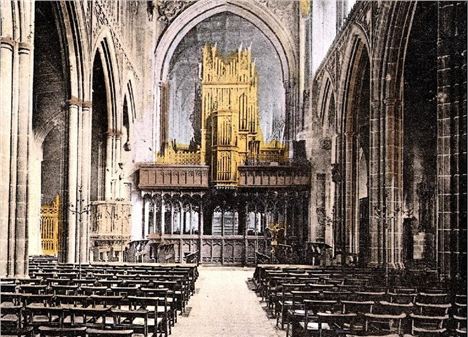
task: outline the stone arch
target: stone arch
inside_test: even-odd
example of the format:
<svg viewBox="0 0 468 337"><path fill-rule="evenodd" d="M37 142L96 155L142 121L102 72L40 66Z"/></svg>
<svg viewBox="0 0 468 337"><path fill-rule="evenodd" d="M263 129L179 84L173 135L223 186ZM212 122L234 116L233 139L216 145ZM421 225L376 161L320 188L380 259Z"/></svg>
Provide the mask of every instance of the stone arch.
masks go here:
<svg viewBox="0 0 468 337"><path fill-rule="evenodd" d="M82 35L85 30L82 8L74 3L67 3L55 1L48 4L51 16L49 24L42 22L43 34L47 34L52 31L60 47L55 56L60 65L57 69L58 74L48 76L54 76L49 80L54 83L51 88L56 88L56 84L60 83L60 94L44 106L38 107L41 115L32 114L33 120L33 141L30 146L39 146L43 147L45 143L57 151L63 152L58 156L60 169L51 169L55 174L55 181L61 181L59 190L55 191L60 195L63 207L61 211L62 217L59 232L59 247L58 256L61 261L67 260L72 261L79 255L86 259L86 234L81 230L77 230L84 235L79 238L74 235L76 228L76 215L68 211L66 205L70 203L74 204L78 198L86 198L86 193L79 196L77 186L81 186L86 184L82 169L82 163L77 159L80 152L86 153L86 147L82 142L80 135L83 130L79 124L77 115L88 107L89 89L85 80L88 70L88 52L87 37ZM39 174L32 174L28 182L29 190L34 191L41 188L41 174L46 177L51 175L46 171L49 167L41 167L32 162L33 170ZM33 192L30 195L29 210L30 230L33 230L34 217L38 212L41 202ZM61 129L61 138L53 137L58 143L51 144L49 135L57 133L57 127ZM42 81L36 82L33 76L33 92L36 90L37 83L41 83L42 91L49 83ZM40 37L40 31L36 30L35 38ZM39 3L35 3L34 10L38 10ZM40 21L36 15L35 26ZM45 115L41 112L49 110ZM37 236L32 234L32 240ZM34 76L38 76L35 70Z"/></svg>
<svg viewBox="0 0 468 337"><path fill-rule="evenodd" d="M334 107L334 117L335 121L334 125L333 132L337 132L336 127L336 120L337 116L336 111L336 89L334 84L330 76L326 70L323 77L322 84L320 90L319 98L317 103L318 109L318 116L320 123L323 127L326 127L327 131L331 131L329 123L330 115L329 117L331 105L335 106Z"/></svg>
<svg viewBox="0 0 468 337"><path fill-rule="evenodd" d="M271 43L276 51L281 64L285 94L285 103L287 112L285 117L287 125L286 129L287 139L291 138L295 131L295 123L297 104L297 80L298 62L293 39L276 17L270 10L251 1L213 0L202 0L195 3L182 12L170 25L163 34L155 49L155 60L154 65L155 73L155 84L158 85L155 103L155 112L156 116L153 127L157 134L153 139L153 148L159 148L161 142L165 140L164 127L167 105L168 89L167 85L171 60L178 45L190 30L202 21L219 13L228 12L239 16L255 25Z"/></svg>
<svg viewBox="0 0 468 337"><path fill-rule="evenodd" d="M58 2L59 15L63 22L64 33L67 44L67 51L69 67L68 70L70 72L69 77L70 99L76 97L87 105L90 98L90 89L89 82L85 80L89 76L90 70L89 50L88 39L83 34L86 30L85 15L82 10L81 6L73 2Z"/></svg>
<svg viewBox="0 0 468 337"><path fill-rule="evenodd" d="M118 63L116 59L116 52L112 36L108 28L104 28L100 33L93 48L92 54L94 61L96 57L100 57L104 72L104 76L106 87L107 102L108 106L108 111L109 131L115 132L119 132L122 124L122 117L119 112L120 110L116 103L121 101L119 96L120 90L120 86L118 72ZM93 75L91 71L91 78L90 82L91 84Z"/></svg>
<svg viewBox="0 0 468 337"><path fill-rule="evenodd" d="M371 160L381 162L377 167L372 167L369 173L375 178L370 182L373 186L372 190L377 191L370 198L370 209L375 210L386 210L379 215L371 215L373 227L376 232L376 242L372 243L375 254L372 254L373 264L387 265L393 268L403 267L402 254L402 215L399 211L403 198L403 166L402 155L403 151L402 108L403 80L405 58L409 34L411 28L417 2L389 2L382 4L379 19L376 24L377 37L373 43L373 53L376 64L371 68L372 78L371 90L372 110L372 118L379 122L374 129L372 142L377 145L371 152ZM384 224L384 216L393 219Z"/></svg>
<svg viewBox="0 0 468 337"><path fill-rule="evenodd" d="M356 88L355 84L356 82L356 76L358 75L356 62L360 60L362 55L366 53L369 60L371 59L372 55L368 42L364 33L358 25L353 25L349 34L350 38L344 55L343 65L341 73L340 83L341 85L337 95L339 106L340 115L336 122L338 122L337 129L342 133L346 132L346 121L349 116L348 113L352 105L352 99L350 100L354 95Z"/></svg>
<svg viewBox="0 0 468 337"><path fill-rule="evenodd" d="M131 144L134 138L134 124L137 118L137 113L134 92L131 78L128 80L123 88L122 101L121 105L122 107L122 136L126 141L121 143L124 151L131 151Z"/></svg>
<svg viewBox="0 0 468 337"><path fill-rule="evenodd" d="M339 244L355 263L357 257L363 265L367 264L368 256L367 239L370 233L369 200L368 196L361 200L358 192L360 187L355 184L360 175L359 154L361 149L367 153L367 163L369 162L370 142L369 124L370 119L371 71L371 55L368 43L362 30L353 24L348 45L346 49L344 66L340 83L343 83L340 92L340 113L338 130L341 136L339 151L340 166L345 178L338 188L342 213L338 215L341 225L339 229ZM368 190L368 177L366 184ZM366 91L368 95L363 95Z"/></svg>
<svg viewBox="0 0 468 337"><path fill-rule="evenodd" d="M403 261L409 264L413 263L413 258L424 261L429 265L435 266L437 248L436 244L437 218L437 135L438 130L437 122L438 118L437 105L437 63L438 3L424 2L416 5L412 17L418 19L411 22L404 48L401 75L401 91L400 96L401 112L395 110L395 116L401 115L401 122L395 127L401 127L401 139L396 141L401 143L400 157L401 179L397 187L401 186L400 206L401 226L403 234ZM413 245L407 245L413 241L413 235L419 235L424 244L414 249ZM440 265L447 263L440 258ZM443 233L441 241L445 239ZM419 52L424 49L424 53Z"/></svg>
<svg viewBox="0 0 468 337"><path fill-rule="evenodd" d="M184 11L173 21L157 44L155 51L155 77L156 81L166 81L169 71L170 61L176 48L184 36L196 25L207 18L223 12L230 12L239 16L251 22L259 28L273 45L278 54L281 62L284 81L292 81L297 71L297 63L294 46L292 38L286 31L283 26L275 16L266 8L259 6L252 2L242 1L210 0L203 0L197 2Z"/></svg>

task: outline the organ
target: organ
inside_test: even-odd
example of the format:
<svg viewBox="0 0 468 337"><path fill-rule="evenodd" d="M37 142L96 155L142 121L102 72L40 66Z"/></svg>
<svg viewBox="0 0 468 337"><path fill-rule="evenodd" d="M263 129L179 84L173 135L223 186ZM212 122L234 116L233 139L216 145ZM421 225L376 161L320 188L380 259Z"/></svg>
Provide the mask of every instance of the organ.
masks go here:
<svg viewBox="0 0 468 337"><path fill-rule="evenodd" d="M224 188L235 187L239 184L239 166L254 164L265 163L285 164L288 160L288 147L276 139L266 143L261 130L258 103L258 75L250 48L241 48L223 58L216 46L205 45L202 52L201 83L201 144L192 145L177 144L175 140L165 143L161 152L157 155L156 164L197 165L208 165L210 169L210 179L211 185Z"/></svg>

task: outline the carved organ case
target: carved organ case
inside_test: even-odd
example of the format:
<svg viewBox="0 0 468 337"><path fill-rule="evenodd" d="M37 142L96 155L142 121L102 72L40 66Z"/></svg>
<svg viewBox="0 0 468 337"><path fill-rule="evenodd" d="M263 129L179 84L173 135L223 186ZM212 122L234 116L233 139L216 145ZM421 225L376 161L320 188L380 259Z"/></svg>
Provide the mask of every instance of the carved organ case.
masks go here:
<svg viewBox="0 0 468 337"><path fill-rule="evenodd" d="M261 138L258 126L259 122L257 96L257 87L258 79L255 64L252 60L251 50L242 48L224 58L220 55L216 46L206 45L203 50L202 77L202 139L201 150L203 161L211 166L211 179L214 184L227 186L236 185L238 180L237 171L238 165L245 162L249 153L249 144Z"/></svg>

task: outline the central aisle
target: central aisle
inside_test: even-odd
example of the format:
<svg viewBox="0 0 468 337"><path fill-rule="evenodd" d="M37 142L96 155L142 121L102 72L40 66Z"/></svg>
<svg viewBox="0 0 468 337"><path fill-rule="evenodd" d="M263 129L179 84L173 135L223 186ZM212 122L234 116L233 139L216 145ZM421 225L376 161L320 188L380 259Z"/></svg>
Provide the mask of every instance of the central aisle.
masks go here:
<svg viewBox="0 0 468 337"><path fill-rule="evenodd" d="M275 320L268 319L267 315L254 291L249 290L247 280L253 276L254 268L230 267L211 267L199 266L199 277L196 283L196 287L199 291L190 300L187 306L191 308L188 317L179 316L178 321L172 331L172 337L209 337L213 336L240 337L276 337L285 337L285 332L277 329L275 325Z"/></svg>

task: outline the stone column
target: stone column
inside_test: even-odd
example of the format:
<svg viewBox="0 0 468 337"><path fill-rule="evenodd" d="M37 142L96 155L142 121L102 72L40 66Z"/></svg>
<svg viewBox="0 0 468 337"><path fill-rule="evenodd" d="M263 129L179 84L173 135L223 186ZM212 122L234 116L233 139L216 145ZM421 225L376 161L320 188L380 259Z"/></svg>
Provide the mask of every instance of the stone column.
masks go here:
<svg viewBox="0 0 468 337"><path fill-rule="evenodd" d="M105 191L103 191L102 195L105 200L109 200L114 198L113 191L113 187L114 183L113 180L114 176L113 159L113 155L114 145L113 147L114 139L114 130L108 130L106 140L106 156L105 169L106 167L105 174Z"/></svg>
<svg viewBox="0 0 468 337"><path fill-rule="evenodd" d="M16 202L17 176L17 154L18 132L18 104L19 100L18 89L19 64L15 49L12 68L13 70L12 81L13 85L10 98L11 100L11 112L7 112L10 117L11 115L10 138L10 142L9 146L10 150L10 156L9 160L10 165L9 169L10 173L9 180L9 193L7 203L9 206L7 250L7 269L6 274L9 276L15 276L15 271L14 262L16 238Z"/></svg>
<svg viewBox="0 0 468 337"><path fill-rule="evenodd" d="M171 203L171 218L170 216L171 222L171 230L170 234L172 235L174 231L174 206L172 201Z"/></svg>
<svg viewBox="0 0 468 337"><path fill-rule="evenodd" d="M165 211L166 213L164 198L162 194L161 196L161 235L162 237L165 233Z"/></svg>
<svg viewBox="0 0 468 337"><path fill-rule="evenodd" d="M114 189L114 199L121 199L122 197L122 176L123 172L121 168L120 167L119 163L121 163L121 157L122 147L121 140L122 142L121 135L121 131L119 131L118 135L114 138L115 140L115 153L114 162L111 164L113 165L116 176L113 177L115 186Z"/></svg>
<svg viewBox="0 0 468 337"><path fill-rule="evenodd" d="M398 210L402 208L402 178L401 174L403 166L401 141L401 129L400 102L394 99L388 99L384 100L386 120L385 137L386 141L385 146L385 178L384 201L386 206L387 240L386 239L387 250L386 255L389 268L398 268L403 266L402 253L403 249L402 240L402 223L401 214Z"/></svg>
<svg viewBox="0 0 468 337"><path fill-rule="evenodd" d="M221 212L221 235L224 236L224 209L222 209Z"/></svg>
<svg viewBox="0 0 468 337"><path fill-rule="evenodd" d="M0 109L0 116L2 116L2 121L0 124L0 139L3 139L0 143L0 172L2 179L6 179L0 185L0 231L3 235L0 235L0 277L7 276L9 255L8 249L9 243L9 210L12 206L9 202L9 180L11 179L10 170L11 163L15 161L11 148L12 136L16 137L16 132L13 128L16 122L13 123L14 116L17 114L13 112L12 100L13 94L13 61L15 41L9 36L2 36L0 39L0 76L1 80ZM2 9L11 17L11 9L8 8L11 2L5 2Z"/></svg>
<svg viewBox="0 0 468 337"><path fill-rule="evenodd" d="M150 199L146 198L145 197L143 202L144 214L143 228L142 232L143 235L142 239L145 239L149 229L149 217L150 203Z"/></svg>
<svg viewBox="0 0 468 337"><path fill-rule="evenodd" d="M189 213L190 211L189 216L190 232L189 230L191 236L192 234L192 211L193 213L192 209L192 205L190 202L189 209L190 210Z"/></svg>
<svg viewBox="0 0 468 337"><path fill-rule="evenodd" d="M91 120L92 122L91 102L83 102L81 113L81 126L80 130L81 134L80 158L81 166L80 182L82 189L82 197L84 205L88 205L90 203L90 199L91 151L91 137L92 131ZM82 215L82 224L80 240L80 254L82 261L80 262L87 262L90 256L89 237L90 214L86 213Z"/></svg>
<svg viewBox="0 0 468 337"><path fill-rule="evenodd" d="M354 173L353 166L355 155L355 145L354 133L350 132L346 132L344 141L345 143L345 171L346 177L344 183L345 184L344 189L345 193L344 198L344 225L345 237L344 248L346 253L353 253L354 249L353 245L354 239L355 215L355 200L356 198L354 185L356 177Z"/></svg>
<svg viewBox="0 0 468 337"><path fill-rule="evenodd" d="M68 202L74 206L76 210L78 206L78 194L77 196L78 178L77 174L78 166L78 113L79 107L77 99L72 99L69 101L68 114L69 119L68 123L68 200L63 202ZM77 217L75 213L68 209L67 216L67 227L66 234L67 232L66 247L66 263L75 263L78 259L78 236Z"/></svg>
<svg viewBox="0 0 468 337"><path fill-rule="evenodd" d="M371 103L370 120L370 136L369 183L369 244L370 244L368 265L372 267L376 267L382 264L383 259L382 255L383 251L382 245L383 237L382 228L383 228L381 220L377 217L376 210L382 206L380 195L381 195L381 168L382 162L380 153L382 149L381 142L381 138L383 131L383 125L381 115L381 104L380 100L375 100Z"/></svg>
<svg viewBox="0 0 468 337"><path fill-rule="evenodd" d="M28 228L29 249L28 256L33 256L42 255L41 236L41 175L42 150L40 144L32 139L30 144L29 173L30 176L28 190L28 213L29 223Z"/></svg>
<svg viewBox="0 0 468 337"><path fill-rule="evenodd" d="M184 218L183 214L184 210L183 211L183 206L182 202L179 202L179 210L180 210L178 215L179 219L179 234L183 234L183 218Z"/></svg>
<svg viewBox="0 0 468 337"><path fill-rule="evenodd" d="M199 210L199 262L202 262L202 255L203 241L204 223L204 216L203 203L204 202L200 201Z"/></svg>
<svg viewBox="0 0 468 337"><path fill-rule="evenodd" d="M247 221L248 217L248 206L247 202L245 202L242 217L243 225L242 230L243 228L244 244L244 264L245 266L248 262L248 239L247 237L248 225Z"/></svg>
<svg viewBox="0 0 468 337"><path fill-rule="evenodd" d="M32 58L30 45L25 43L19 43L19 74L18 119L17 150L16 210L15 251L14 259L15 261L14 276L23 276L27 274L28 258L27 236L28 216L27 208L28 200L28 165L29 137L32 130L32 119L31 112L32 106L31 102L32 98Z"/></svg>

